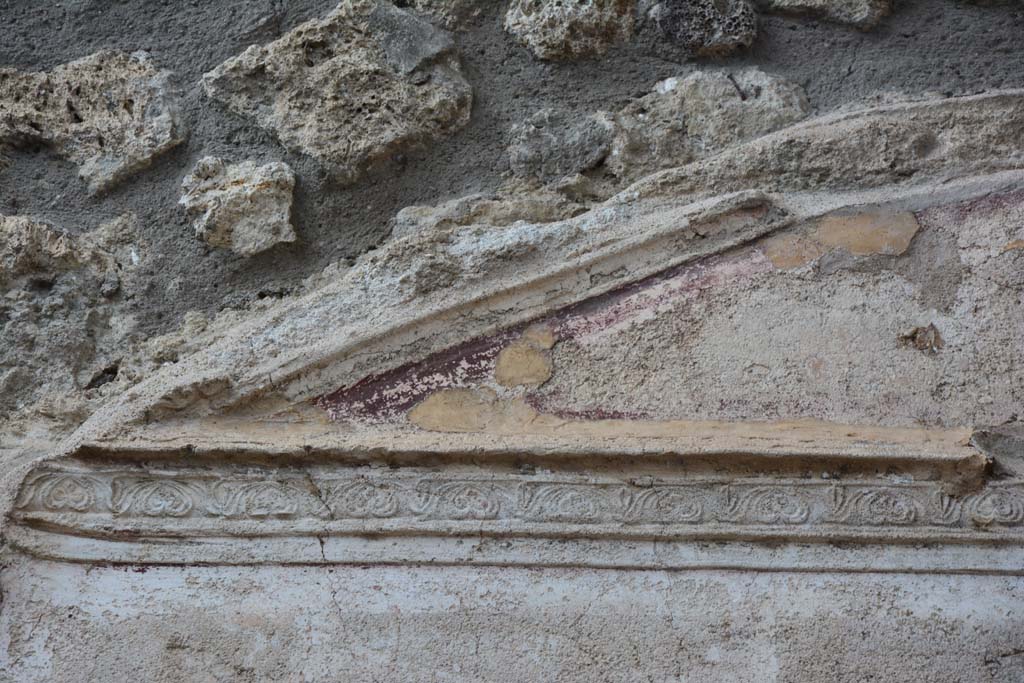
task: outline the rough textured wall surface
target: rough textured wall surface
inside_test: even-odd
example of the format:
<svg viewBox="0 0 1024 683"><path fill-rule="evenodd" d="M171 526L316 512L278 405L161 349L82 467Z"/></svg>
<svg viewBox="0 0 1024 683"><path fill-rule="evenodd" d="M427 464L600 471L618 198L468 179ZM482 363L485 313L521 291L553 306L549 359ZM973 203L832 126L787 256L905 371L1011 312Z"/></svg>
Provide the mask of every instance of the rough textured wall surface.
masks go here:
<svg viewBox="0 0 1024 683"><path fill-rule="evenodd" d="M288 680L517 681L839 681L894 680L907 681L1014 682L1024 676L1021 652L1021 587L1017 581L994 577L896 577L880 575L782 575L717 572L671 573L561 570L348 568L335 570L210 569L150 568L142 575L128 568L83 569L71 566L29 564L16 572L45 574L47 580L7 595L8 615L23 615L21 624L2 617L11 655L6 681L116 680L127 670L147 680L232 681Z"/></svg>
<svg viewBox="0 0 1024 683"><path fill-rule="evenodd" d="M131 174L97 196L79 176L83 144L96 145L94 128L83 131L64 101L55 103L58 116L33 125L61 128L63 116L75 130L46 130L39 137L15 133L3 144L5 161L0 176L0 215L31 217L72 235L87 234L116 219L130 222L133 236L132 280L108 298L80 305L56 296L3 304L3 328L2 375L5 410L31 409L39 400L39 385L53 383L49 404L42 409L65 429L89 413L111 372L129 381L177 354L173 349L143 349L145 339L195 327L224 308L242 310L302 290L304 280L332 264L341 268L387 241L400 210L478 194L491 195L507 184L518 157L508 150L522 124L551 109L568 121L602 111L622 118L622 133L609 146L609 169L637 156L637 144L669 157L657 163L641 149L638 171L680 164L693 154L650 121L636 122L631 109L660 82L697 73L736 74L753 65L806 91L808 112L826 112L887 93L958 95L1024 86L1021 10L1017 4L981 5L951 0L940 3L906 0L869 31L842 19L876 13L878 3L767 3L756 20L756 41L726 56L704 57L673 37L681 29L666 16L713 17L714 3L638 3L628 21L635 24L630 38L611 42L603 55L569 59L540 59L505 30L507 17L529 11L532 3L409 3L407 26L389 26L380 9L363 4L356 14L377 17L362 27L378 57L405 51L403 69L427 59L430 70L442 68L433 56L440 50L472 85L472 112L456 133L386 155L370 173L347 185L333 166L285 142L259 117L239 115L237 106L209 97L210 71L225 68L251 45L275 45L304 23L330 14L334 2L263 2L165 3L5 3L2 8L6 38L0 46L0 68L19 74L52 71L105 50L142 55L175 106L178 143L147 160L148 169ZM296 238L247 259L197 240L189 214L181 209L182 179L207 155L235 163L288 163L296 178L291 212ZM619 5L595 1L560 17L557 8L542 10L552 32L545 41L592 30L602 36ZM569 190L540 210L503 219L563 217L583 210L578 192ZM27 335L22 308L47 307L50 323ZM363 82L343 86L319 84L318 76L302 87L397 94ZM18 370L61 355L59 378ZM394 123L376 117L356 137L371 150L373 136ZM557 21L574 22L589 11L601 19L564 34ZM15 98L12 78L0 82L0 112ZM70 83L87 97L96 79L71 77ZM449 36L428 38L427 20L452 30ZM85 313L109 320L79 332ZM321 43L310 39L298 61L308 60ZM591 155L604 156L601 146L584 137ZM77 296L94 298L87 284ZM411 25L420 42L407 41ZM67 364L68 344L77 360Z"/></svg>
<svg viewBox="0 0 1024 683"><path fill-rule="evenodd" d="M264 285L269 263L248 264L217 253L204 254L185 227L185 217L176 209L180 180L187 168L204 155L280 158L298 168L301 181L295 221L305 230L303 242L277 257L272 280L291 285L335 259L355 257L386 238L389 219L401 208L490 189L499 182L509 128L551 104L579 112L613 107L646 92L656 81L702 69L755 65L804 86L817 110L826 111L884 90L968 94L995 88L1024 86L1019 68L1022 52L1019 8L987 7L949 0L940 3L907 1L875 31L862 32L823 22L772 15L760 16L757 44L725 61L688 61L684 54L661 54L646 42L626 43L604 58L579 62L540 62L502 33L502 3L482 3L482 16L454 35L466 70L472 74L477 102L470 127L461 135L405 160L404 168L394 168L353 188L333 188L311 160L281 150L253 124L239 119L205 98L198 78L253 44L268 43L301 23L333 9L331 2L119 3L109 8L93 3L4 3L6 34L0 61L4 67L33 71L50 69L101 50L149 51L158 68L170 70L182 92L184 114L191 130L189 141L151 171L109 197L92 201L66 165L54 162L45 151L18 151L4 176L3 212L39 215L72 232L82 232L129 209L136 212L170 268L153 274L164 286L179 278L182 295L169 301L154 300L145 315L153 330L165 329L189 309L216 310L233 295L245 301ZM370 186L376 189L371 200L359 200ZM672 45L655 45L670 53Z"/></svg>
<svg viewBox="0 0 1024 683"><path fill-rule="evenodd" d="M1020 620L1024 554L1024 4L1015 0L214 0L0 2L0 681L454 680L1024 681Z"/></svg>

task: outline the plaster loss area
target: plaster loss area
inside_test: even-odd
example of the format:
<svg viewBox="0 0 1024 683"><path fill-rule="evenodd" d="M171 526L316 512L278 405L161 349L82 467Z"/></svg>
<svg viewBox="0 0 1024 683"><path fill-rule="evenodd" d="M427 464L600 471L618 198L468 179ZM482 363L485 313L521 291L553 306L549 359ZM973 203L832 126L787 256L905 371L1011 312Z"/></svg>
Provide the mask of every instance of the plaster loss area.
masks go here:
<svg viewBox="0 0 1024 683"><path fill-rule="evenodd" d="M0 2L0 549L0 682L664 681L1018 683L1024 680L1024 4L1017 0L210 0L201 3L99 2Z"/></svg>

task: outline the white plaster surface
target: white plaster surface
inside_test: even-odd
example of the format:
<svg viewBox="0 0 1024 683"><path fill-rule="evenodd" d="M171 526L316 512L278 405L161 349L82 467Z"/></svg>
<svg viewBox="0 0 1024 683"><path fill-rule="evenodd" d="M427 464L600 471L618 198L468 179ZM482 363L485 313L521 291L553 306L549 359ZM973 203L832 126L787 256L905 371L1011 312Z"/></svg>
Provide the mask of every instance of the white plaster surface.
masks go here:
<svg viewBox="0 0 1024 683"><path fill-rule="evenodd" d="M4 607L0 621L0 681L10 683L101 681L738 681L885 681L1024 681L1024 587L1020 578L985 576L641 571L448 567L100 567L45 562L11 555L1 573Z"/></svg>

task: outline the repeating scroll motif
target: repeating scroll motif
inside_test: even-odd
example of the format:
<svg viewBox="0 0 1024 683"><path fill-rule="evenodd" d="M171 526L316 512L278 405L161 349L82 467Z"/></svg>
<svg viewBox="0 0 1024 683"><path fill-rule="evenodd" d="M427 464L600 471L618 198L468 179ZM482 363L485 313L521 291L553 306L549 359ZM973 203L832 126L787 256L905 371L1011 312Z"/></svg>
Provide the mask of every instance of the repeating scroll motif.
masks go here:
<svg viewBox="0 0 1024 683"><path fill-rule="evenodd" d="M664 523L689 524L701 522L704 512L705 502L691 491L681 491L670 487L652 488L637 491L621 491L620 497L624 511L624 522L628 524L641 524L652 519L662 520Z"/></svg>
<svg viewBox="0 0 1024 683"><path fill-rule="evenodd" d="M986 526L991 525L1021 525L1024 521L1024 500L1019 491L1012 491L1005 489L996 489L986 491L969 499L967 506L970 518L973 523Z"/></svg>
<svg viewBox="0 0 1024 683"><path fill-rule="evenodd" d="M607 487L551 483L535 483L531 482L523 485L521 492L521 508L524 518L533 521L546 521L566 523L598 523L609 518L614 506L608 496Z"/></svg>
<svg viewBox="0 0 1024 683"><path fill-rule="evenodd" d="M848 524L852 523L870 526L903 526L912 525L923 516L922 506L911 493L897 489L862 488L850 490L846 487L837 486L832 489L833 509L832 519L837 522Z"/></svg>
<svg viewBox="0 0 1024 683"><path fill-rule="evenodd" d="M347 518L359 519L387 518L396 516L400 510L400 500L393 488L387 485L362 478L357 478L350 480L334 481L320 485L321 490L326 491L328 510L338 511Z"/></svg>
<svg viewBox="0 0 1024 683"><path fill-rule="evenodd" d="M710 479L675 480L641 485L558 476L516 475L468 476L440 473L285 475L269 470L212 474L205 470L155 474L138 471L104 471L76 472L41 469L27 479L16 502L16 513L27 517L40 514L107 516L113 519L192 518L215 520L315 519L337 521L395 520L493 523L597 525L631 528L635 526L740 528L900 528L990 530L1004 528L1024 528L1024 481L998 482L960 499L943 493L938 483L920 482L903 483L736 479L727 481Z"/></svg>
<svg viewBox="0 0 1024 683"><path fill-rule="evenodd" d="M15 507L22 508L34 505L38 509L57 512L71 511L84 512L93 509L96 505L96 491L103 485L92 477L67 474L54 473L36 477L20 491Z"/></svg>
<svg viewBox="0 0 1024 683"><path fill-rule="evenodd" d="M211 513L229 517L253 517L257 518L290 517L303 513L326 517L326 507L306 488L274 481L247 482L243 483L224 481L218 481L210 487L211 497L207 508Z"/></svg>
<svg viewBox="0 0 1024 683"><path fill-rule="evenodd" d="M161 517L182 517L188 515L194 508L197 500L203 496L203 490L191 482L162 479L136 479L119 477L112 481L109 502L110 510L117 514L128 514L134 516Z"/></svg>
<svg viewBox="0 0 1024 683"><path fill-rule="evenodd" d="M411 508L414 514L432 519L469 520L490 520L505 516L512 502L505 487L498 484L470 481L438 481L428 480L419 482L415 487L415 500Z"/></svg>
<svg viewBox="0 0 1024 683"><path fill-rule="evenodd" d="M733 486L725 486L723 490L724 512L721 516L723 520L736 523L747 521L759 524L805 524L811 515L811 503L805 492L781 487L756 487L748 491L739 491Z"/></svg>

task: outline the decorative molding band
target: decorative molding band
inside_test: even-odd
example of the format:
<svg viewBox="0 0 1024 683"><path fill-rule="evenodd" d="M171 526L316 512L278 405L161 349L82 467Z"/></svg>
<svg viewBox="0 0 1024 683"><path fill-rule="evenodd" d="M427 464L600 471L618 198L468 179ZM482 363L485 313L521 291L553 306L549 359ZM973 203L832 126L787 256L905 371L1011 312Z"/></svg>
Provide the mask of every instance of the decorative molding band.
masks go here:
<svg viewBox="0 0 1024 683"><path fill-rule="evenodd" d="M974 531L988 538L998 529L1024 528L1024 481L997 482L959 499L942 492L941 482L900 482L711 478L658 481L648 475L625 483L561 476L527 475L364 474L354 469L347 475L286 474L248 469L248 473L212 474L200 471L148 473L130 469L87 472L39 470L26 479L17 499L15 517L25 520L56 513L65 519L108 517L111 523L135 520L163 520L172 525L183 519L204 520L212 529L225 520L308 519L340 521L377 519L434 521L523 522L535 524L620 525L624 528L640 525L762 525L783 528L835 525L868 529L901 528Z"/></svg>
<svg viewBox="0 0 1024 683"><path fill-rule="evenodd" d="M516 474L475 468L456 472L418 468L314 468L310 470L255 468L180 469L155 471L123 465L116 468L71 469L41 468L31 474L22 485L11 520L20 529L10 538L29 552L62 559L168 563L411 562L440 561L435 554L409 555L409 544L432 537L435 549L465 540L586 547L590 544L739 544L750 549L760 543L828 546L833 568L844 568L844 553L830 544L907 546L986 546L972 561L992 552L1002 553L998 571L1024 571L1024 481L996 482L960 498L946 494L938 481L834 480L715 477L694 478L641 476L622 479L546 473ZM386 538L391 551L327 557L327 539ZM500 559L502 564L545 564L543 553ZM601 566L596 556L569 553L575 566ZM487 563L499 560L478 554L451 561ZM310 556L294 549L315 541L322 552ZM745 556L756 564L760 555L750 550ZM611 553L629 565L629 554ZM985 561L970 571L987 571ZM106 543L104 550L86 550ZM790 565L802 566L795 555Z"/></svg>

